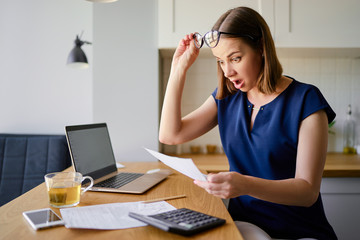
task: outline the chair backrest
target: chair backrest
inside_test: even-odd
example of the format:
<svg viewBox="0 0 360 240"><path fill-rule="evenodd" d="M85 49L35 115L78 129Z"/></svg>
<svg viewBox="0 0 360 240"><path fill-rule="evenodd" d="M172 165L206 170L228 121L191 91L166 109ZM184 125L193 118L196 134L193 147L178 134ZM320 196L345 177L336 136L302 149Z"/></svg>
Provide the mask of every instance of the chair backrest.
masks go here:
<svg viewBox="0 0 360 240"><path fill-rule="evenodd" d="M0 206L10 201L38 185L44 181L44 175L50 172L61 171L71 166L71 160L66 140L65 135L44 135L22 134L0 134Z"/></svg>

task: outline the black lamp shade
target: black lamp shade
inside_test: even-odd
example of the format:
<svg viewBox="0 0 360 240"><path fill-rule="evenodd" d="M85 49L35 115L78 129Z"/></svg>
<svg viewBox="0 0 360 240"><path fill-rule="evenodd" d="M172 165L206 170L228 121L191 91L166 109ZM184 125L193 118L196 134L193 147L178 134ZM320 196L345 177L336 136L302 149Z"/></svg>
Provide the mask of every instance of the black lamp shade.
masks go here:
<svg viewBox="0 0 360 240"><path fill-rule="evenodd" d="M75 43L75 47L73 48L69 54L67 61L67 65L71 67L78 68L85 68L89 67L87 58L84 52L81 48L82 45L87 44L92 44L89 42L80 40L80 39L77 35L76 38L74 42Z"/></svg>
<svg viewBox="0 0 360 240"><path fill-rule="evenodd" d="M82 50L80 46L75 46L71 51L69 55L67 60L67 64L70 66L79 67L83 66L84 67L88 67L88 61L86 56L83 50Z"/></svg>

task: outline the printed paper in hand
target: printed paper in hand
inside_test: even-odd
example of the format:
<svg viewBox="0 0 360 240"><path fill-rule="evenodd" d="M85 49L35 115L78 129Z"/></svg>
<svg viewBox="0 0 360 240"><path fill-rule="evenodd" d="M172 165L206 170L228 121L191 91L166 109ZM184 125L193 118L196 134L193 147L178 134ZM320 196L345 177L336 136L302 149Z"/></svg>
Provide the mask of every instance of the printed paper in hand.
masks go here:
<svg viewBox="0 0 360 240"><path fill-rule="evenodd" d="M145 148L145 150L146 150L156 158L168 166L195 180L207 181L205 175L201 173L192 160L192 159L188 158L184 158L172 157L152 150Z"/></svg>

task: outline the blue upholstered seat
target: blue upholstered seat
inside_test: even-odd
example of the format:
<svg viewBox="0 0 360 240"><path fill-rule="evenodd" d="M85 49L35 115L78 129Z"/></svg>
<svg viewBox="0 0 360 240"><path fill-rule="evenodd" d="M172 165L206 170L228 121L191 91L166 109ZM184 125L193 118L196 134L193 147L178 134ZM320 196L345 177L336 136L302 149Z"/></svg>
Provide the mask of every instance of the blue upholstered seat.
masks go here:
<svg viewBox="0 0 360 240"><path fill-rule="evenodd" d="M0 134L0 206L8 202L38 185L44 181L44 175L50 172L61 171L70 166L71 165L71 161L65 136L63 135L43 135L21 134Z"/></svg>

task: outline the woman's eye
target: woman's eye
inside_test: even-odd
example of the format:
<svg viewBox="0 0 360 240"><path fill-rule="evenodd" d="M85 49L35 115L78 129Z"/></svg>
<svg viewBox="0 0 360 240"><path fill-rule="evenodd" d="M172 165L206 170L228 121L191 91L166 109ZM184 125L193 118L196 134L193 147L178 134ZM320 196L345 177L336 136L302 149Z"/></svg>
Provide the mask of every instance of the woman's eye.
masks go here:
<svg viewBox="0 0 360 240"><path fill-rule="evenodd" d="M235 57L231 59L231 61L236 63L239 62L240 62L241 58L242 57Z"/></svg>
<svg viewBox="0 0 360 240"><path fill-rule="evenodd" d="M217 60L217 62L221 65L225 62L221 60Z"/></svg>

